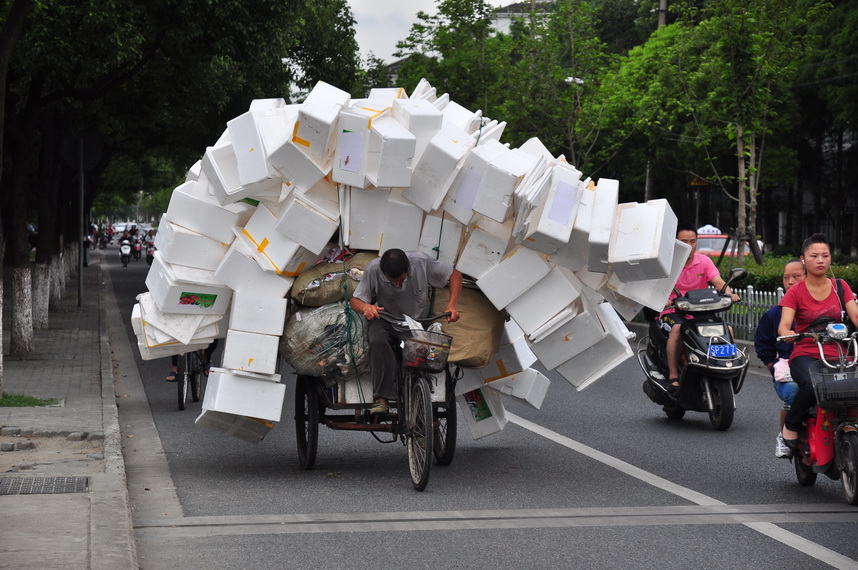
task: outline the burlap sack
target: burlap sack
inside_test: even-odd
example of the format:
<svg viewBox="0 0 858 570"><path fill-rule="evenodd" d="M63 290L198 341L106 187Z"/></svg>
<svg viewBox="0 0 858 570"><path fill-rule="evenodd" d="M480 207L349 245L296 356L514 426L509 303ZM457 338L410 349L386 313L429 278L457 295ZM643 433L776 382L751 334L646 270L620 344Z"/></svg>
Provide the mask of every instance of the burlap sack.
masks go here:
<svg viewBox="0 0 858 570"><path fill-rule="evenodd" d="M475 289L463 288L457 308L460 314L460 320L454 323L448 323L445 318L441 320L443 332L453 337L449 362L468 368L479 368L487 365L498 351L504 326L504 314L495 308L482 292ZM449 300L449 289L437 289L433 314L438 314L444 311Z"/></svg>
<svg viewBox="0 0 858 570"><path fill-rule="evenodd" d="M343 300L343 281L347 283L347 298L351 298L359 281L347 276L346 273L353 268L363 270L368 262L378 256L376 252L362 252L355 255L344 263L321 263L303 272L295 279L291 291L291 297L303 306L318 307Z"/></svg>

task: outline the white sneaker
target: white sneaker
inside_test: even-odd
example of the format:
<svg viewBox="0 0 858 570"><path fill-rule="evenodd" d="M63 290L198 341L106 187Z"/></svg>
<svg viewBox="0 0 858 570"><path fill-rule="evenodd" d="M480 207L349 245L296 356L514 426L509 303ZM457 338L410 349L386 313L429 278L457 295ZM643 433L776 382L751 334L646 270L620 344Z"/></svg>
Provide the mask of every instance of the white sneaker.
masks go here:
<svg viewBox="0 0 858 570"><path fill-rule="evenodd" d="M789 447L785 443L782 434L779 433L776 439L776 450L775 455L779 458L788 458L790 455L790 451Z"/></svg>

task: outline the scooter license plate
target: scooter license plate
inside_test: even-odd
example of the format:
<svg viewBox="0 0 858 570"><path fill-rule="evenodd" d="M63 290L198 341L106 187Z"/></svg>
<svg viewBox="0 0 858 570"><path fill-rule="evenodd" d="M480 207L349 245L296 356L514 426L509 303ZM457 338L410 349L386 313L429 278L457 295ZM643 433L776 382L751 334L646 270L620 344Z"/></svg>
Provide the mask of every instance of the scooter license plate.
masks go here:
<svg viewBox="0 0 858 570"><path fill-rule="evenodd" d="M709 356L714 357L732 357L736 355L737 348L735 344L714 344L709 346Z"/></svg>

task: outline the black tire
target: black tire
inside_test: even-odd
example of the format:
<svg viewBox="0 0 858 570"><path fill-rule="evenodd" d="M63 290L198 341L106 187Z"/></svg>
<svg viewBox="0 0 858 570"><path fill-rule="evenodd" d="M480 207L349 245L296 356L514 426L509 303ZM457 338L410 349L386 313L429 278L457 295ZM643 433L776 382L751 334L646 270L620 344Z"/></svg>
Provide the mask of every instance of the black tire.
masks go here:
<svg viewBox="0 0 858 570"><path fill-rule="evenodd" d="M147 255L146 262L147 260L147 265L151 266L153 261L153 257Z"/></svg>
<svg viewBox="0 0 858 570"><path fill-rule="evenodd" d="M714 409L709 412L710 423L717 431L725 431L731 426L734 416L734 397L732 383L728 381L721 381L717 382L710 382Z"/></svg>
<svg viewBox="0 0 858 570"><path fill-rule="evenodd" d="M814 485L817 479L817 473L813 471L813 467L804 461L803 452L799 451L792 459L794 466L796 476L798 483L802 486L810 486Z"/></svg>
<svg viewBox="0 0 858 570"><path fill-rule="evenodd" d="M296 380L295 397L295 414L296 440L300 467L305 470L313 469L316 458L318 443L319 413L318 396L315 379L305 376L298 376Z"/></svg>
<svg viewBox="0 0 858 570"><path fill-rule="evenodd" d="M433 451L437 466L447 466L451 464L455 453L457 434L457 409L453 382L452 384L450 370L446 369L446 401L438 407L435 415L439 425L434 430Z"/></svg>
<svg viewBox="0 0 858 570"><path fill-rule="evenodd" d="M858 505L858 433L854 432L847 432L843 434L843 439L839 450L843 456L843 467L841 471L841 482L846 500L846 502L852 505Z"/></svg>
<svg viewBox="0 0 858 570"><path fill-rule="evenodd" d="M123 267L127 267L129 261L127 257L123 257L122 260Z"/></svg>
<svg viewBox="0 0 858 570"><path fill-rule="evenodd" d="M191 395L193 402L199 402L202 394L203 364L199 352L194 352L189 354L189 361L192 365L192 372L189 376L189 386Z"/></svg>
<svg viewBox="0 0 858 570"><path fill-rule="evenodd" d="M180 358L180 368L177 380L177 385L178 407L180 411L185 410L189 386L188 369L188 356L187 354L182 358Z"/></svg>
<svg viewBox="0 0 858 570"><path fill-rule="evenodd" d="M414 489L420 491L424 490L428 482L431 465L430 452L433 448L432 409L431 396L428 383L422 375L414 374L410 392L407 419L406 445L409 470Z"/></svg>
<svg viewBox="0 0 858 570"><path fill-rule="evenodd" d="M672 402L668 402L670 403L664 405L663 409L668 419L675 420L679 420L683 418L686 412L686 409Z"/></svg>

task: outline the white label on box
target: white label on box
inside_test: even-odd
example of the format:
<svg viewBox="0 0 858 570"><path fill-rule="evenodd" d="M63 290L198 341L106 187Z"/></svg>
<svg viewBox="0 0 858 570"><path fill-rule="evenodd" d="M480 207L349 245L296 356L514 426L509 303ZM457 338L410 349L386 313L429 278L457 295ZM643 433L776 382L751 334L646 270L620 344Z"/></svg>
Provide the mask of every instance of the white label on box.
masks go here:
<svg viewBox="0 0 858 570"><path fill-rule="evenodd" d="M577 187L564 182L559 182L553 204L548 215L550 219L559 223L564 224L568 223L571 212L575 204L575 199L577 196Z"/></svg>

